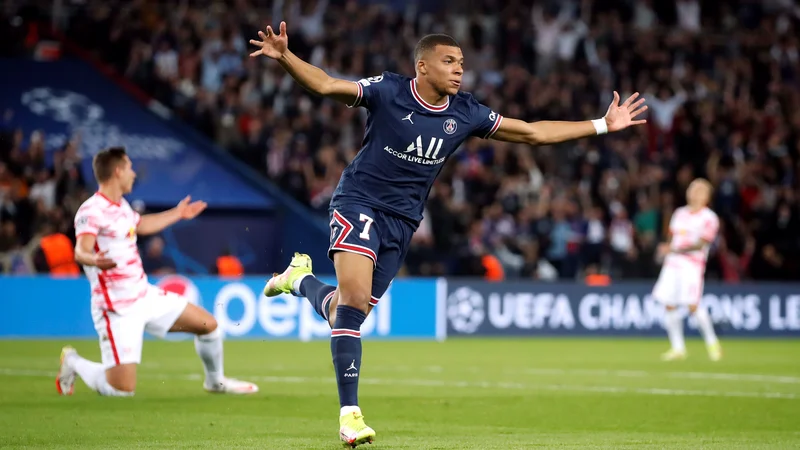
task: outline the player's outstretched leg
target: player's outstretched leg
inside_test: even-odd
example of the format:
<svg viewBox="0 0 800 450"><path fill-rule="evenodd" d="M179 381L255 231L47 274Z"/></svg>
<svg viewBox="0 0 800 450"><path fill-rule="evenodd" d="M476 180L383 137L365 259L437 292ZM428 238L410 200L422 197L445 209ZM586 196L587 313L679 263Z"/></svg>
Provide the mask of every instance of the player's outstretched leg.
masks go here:
<svg viewBox="0 0 800 450"><path fill-rule="evenodd" d="M372 277L374 264L371 259L359 254L343 252L339 252L334 255L334 264L339 284L338 289L339 293L335 320L331 334L331 350L340 399L340 438L346 446L355 447L360 444L373 442L376 435L375 431L366 425L358 403L358 384L361 370L362 348L360 329L365 319L371 297Z"/></svg>
<svg viewBox="0 0 800 450"><path fill-rule="evenodd" d="M287 269L282 274L275 274L267 283L264 289L264 294L269 297L277 296L282 293L300 295L307 298L318 314L327 321L329 320L329 306L336 290L335 286L329 285L320 281L313 275L311 258L305 254L295 253Z"/></svg>
<svg viewBox="0 0 800 450"><path fill-rule="evenodd" d="M82 357L70 346L65 346L61 353L61 363L56 382L56 386L60 395L73 395L76 375L80 376L88 387L103 396L132 396L135 383L135 365L128 364L115 367L117 374L116 378L122 380L130 380L123 383L129 386L118 386L124 389L118 389L112 386L108 380L106 370L102 364L90 361ZM133 371L132 379L129 373Z"/></svg>
<svg viewBox="0 0 800 450"><path fill-rule="evenodd" d="M683 323L680 311L673 306L667 306L665 314L665 325L671 345L671 349L662 355L662 360L668 361L686 359L686 353L684 337Z"/></svg>
<svg viewBox="0 0 800 450"><path fill-rule="evenodd" d="M340 283L338 294L336 287L323 283L313 276L311 259L308 255L296 253L284 273L274 275L267 283L263 293L270 298L284 293L305 296L321 317L331 322L329 315L331 304L335 304L334 319L332 324L331 353L336 374L340 400L340 438L346 446L351 447L374 441L376 432L364 423L364 418L358 405L358 379L360 375L361 355L360 327L365 319L371 297L371 279L374 262L362 255L340 252L333 255L337 277Z"/></svg>
<svg viewBox="0 0 800 450"><path fill-rule="evenodd" d="M203 364L205 375L204 387L208 392L234 394L252 394L258 392L258 386L253 383L226 377L224 373L223 360L223 344L222 336L215 319L209 312L193 304L187 304L185 309L171 327L169 332L187 332L195 334L195 348Z"/></svg>
<svg viewBox="0 0 800 450"><path fill-rule="evenodd" d="M705 341L709 357L713 361L718 361L722 359L722 351L711 320L706 308L701 306L691 306L690 309L696 320L701 333Z"/></svg>

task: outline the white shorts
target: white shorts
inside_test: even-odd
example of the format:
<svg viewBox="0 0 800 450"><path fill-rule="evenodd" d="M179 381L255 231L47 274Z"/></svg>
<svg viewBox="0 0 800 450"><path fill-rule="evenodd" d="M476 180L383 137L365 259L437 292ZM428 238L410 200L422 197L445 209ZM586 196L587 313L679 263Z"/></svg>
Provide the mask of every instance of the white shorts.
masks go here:
<svg viewBox="0 0 800 450"><path fill-rule="evenodd" d="M138 300L122 312L113 312L93 307L92 311L95 327L99 337L103 366L107 368L122 364L140 363L142 350L144 332L160 338L164 337L186 308L188 302L184 297L157 287L150 285L144 297Z"/></svg>
<svg viewBox="0 0 800 450"><path fill-rule="evenodd" d="M703 273L694 267L689 267L663 266L653 290L652 294L656 301L668 306L682 306L699 305L702 296L704 280L703 279Z"/></svg>

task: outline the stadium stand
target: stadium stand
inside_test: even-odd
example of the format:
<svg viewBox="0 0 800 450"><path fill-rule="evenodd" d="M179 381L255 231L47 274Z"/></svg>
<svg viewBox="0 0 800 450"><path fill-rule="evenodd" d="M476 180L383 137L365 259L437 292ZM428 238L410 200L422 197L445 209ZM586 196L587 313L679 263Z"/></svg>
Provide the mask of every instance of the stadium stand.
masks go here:
<svg viewBox="0 0 800 450"><path fill-rule="evenodd" d="M800 279L800 245L798 195L800 160L800 55L797 50L800 13L791 1L552 1L466 1L458 11L437 10L433 1L425 12L349 0L275 1L269 9L247 0L224 2L115 2L88 0L65 7L52 20L72 40L115 69L238 158L253 167L318 214L327 214L327 203L343 168L358 150L363 131L363 112L311 97L266 59L248 59L248 40L267 24L287 20L291 50L334 75L353 80L385 70L413 74L411 51L418 37L429 32L449 32L462 44L467 61L463 88L497 111L514 118L579 120L603 114L614 88L624 97L639 88L650 104L649 126L616 135L537 149L491 141L470 140L444 170L432 194L405 271L412 275L484 275L503 278L570 279L599 272L617 279L654 278L658 271L653 255L673 209L683 204L686 185L696 176L706 176L715 186L714 208L724 222L709 265L709 277L735 282L747 279ZM32 130L4 129L0 154L0 252L5 252L6 270L24 270L14 262L14 249L37 244L31 238L45 221L69 236L70 209L86 194L84 181L75 177L68 146L54 168L43 168ZM22 132L31 135L29 147L22 148ZM31 32L15 31L17 39L29 40ZM5 52L20 52L6 42Z"/></svg>

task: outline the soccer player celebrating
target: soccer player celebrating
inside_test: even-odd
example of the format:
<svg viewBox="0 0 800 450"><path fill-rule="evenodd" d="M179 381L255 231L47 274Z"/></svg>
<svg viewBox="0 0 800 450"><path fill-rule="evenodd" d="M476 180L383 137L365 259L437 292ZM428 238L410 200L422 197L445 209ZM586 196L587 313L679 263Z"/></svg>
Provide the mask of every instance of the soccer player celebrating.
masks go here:
<svg viewBox="0 0 800 450"><path fill-rule="evenodd" d="M704 277L709 248L718 233L719 223L717 215L707 207L711 197L712 188L709 182L703 179L696 179L689 186L686 194L687 206L676 209L671 218L669 225L670 242L660 244L657 250L657 257L664 262L653 292L653 297L666 307L664 322L672 348L661 356L668 361L686 358L682 316L678 306L688 306L690 312L695 318L706 343L709 357L712 361L719 361L722 356L721 348L706 308L700 306L703 290Z"/></svg>
<svg viewBox="0 0 800 450"><path fill-rule="evenodd" d="M238 394L250 394L258 391L256 384L224 377L222 335L213 316L205 310L188 302L181 296L163 290L148 283L137 247L137 236L157 233L180 220L193 219L207 207L206 203L185 198L176 207L164 212L141 216L133 210L123 196L131 191L136 176L131 161L123 148L111 148L100 152L93 158L93 170L99 186L99 191L82 204L75 217L76 237L75 260L83 265L91 286L92 316L100 341L102 363L92 362L78 355L72 347L62 349L60 369L56 381L57 390L62 395L73 394L76 373L93 390L104 396L132 396L135 390L137 366L141 358L144 331L162 338L169 332L186 332L195 334L195 347L205 369L204 389L211 392Z"/></svg>
<svg viewBox="0 0 800 450"><path fill-rule="evenodd" d="M634 119L646 110L636 93L620 105L617 92L604 118L577 122L544 121L531 123L504 117L481 104L470 94L459 92L464 69L464 58L458 43L450 36L439 34L424 36L415 48L416 77L412 78L388 72L355 82L332 78L322 70L301 60L289 50L286 25L283 21L277 34L268 26L252 44L260 48L250 56L266 56L275 60L302 86L313 93L335 99L351 107L365 107L368 112L365 136L361 150L345 170L330 203L331 238L329 252L334 264L338 286L325 285L312 276L312 262L306 254L295 254L288 268L268 281L264 291L267 296L289 293L306 297L319 315L328 320L332 328L331 349L340 398L340 438L351 447L375 440L375 431L366 425L358 404L357 392L362 353L360 328L367 315L387 289L404 260L413 234L420 222L424 205L434 181L447 160L466 139L473 136L534 145L546 145L620 130L646 122Z"/></svg>

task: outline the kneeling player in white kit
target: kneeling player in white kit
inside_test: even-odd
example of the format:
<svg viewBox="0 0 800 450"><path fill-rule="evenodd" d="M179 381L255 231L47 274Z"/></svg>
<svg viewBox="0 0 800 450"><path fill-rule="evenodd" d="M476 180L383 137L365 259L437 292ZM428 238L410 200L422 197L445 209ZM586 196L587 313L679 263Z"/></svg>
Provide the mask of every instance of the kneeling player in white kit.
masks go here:
<svg viewBox="0 0 800 450"><path fill-rule="evenodd" d="M719 220L716 214L707 207L711 197L712 188L709 182L703 179L695 179L687 189L687 206L676 209L672 216L669 224L670 242L661 244L658 249L658 257L663 259L663 266L653 291L653 297L666 307L664 322L672 348L661 356L665 360L678 360L686 357L683 329L682 311L678 310L678 306L688 306L691 315L693 314L706 343L710 359L714 361L721 359L721 349L707 310L700 303L702 297L706 262L710 246L716 237L719 227Z"/></svg>
<svg viewBox="0 0 800 450"><path fill-rule="evenodd" d="M62 396L73 394L76 373L93 390L105 396L132 396L136 385L137 366L141 361L143 331L162 338L169 332L186 332L195 334L195 348L204 366L205 376L204 388L213 393L249 394L259 391L255 384L224 377L223 368L223 347L221 333L213 316L205 310L188 302L182 297L149 284L137 247L137 235L154 234L182 219L193 219L207 207L204 202L190 202L188 196L174 208L165 212L141 216L133 210L123 196L131 191L136 175L124 148L110 148L97 154L93 161L94 174L99 184L99 191L80 206L75 218L77 242L75 252L75 260L83 265L91 286L92 315L100 341L102 364L90 361L78 355L72 347L62 349L61 365L55 385Z"/></svg>

